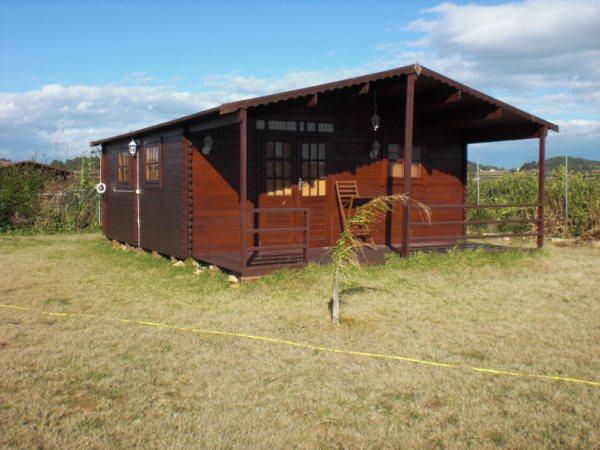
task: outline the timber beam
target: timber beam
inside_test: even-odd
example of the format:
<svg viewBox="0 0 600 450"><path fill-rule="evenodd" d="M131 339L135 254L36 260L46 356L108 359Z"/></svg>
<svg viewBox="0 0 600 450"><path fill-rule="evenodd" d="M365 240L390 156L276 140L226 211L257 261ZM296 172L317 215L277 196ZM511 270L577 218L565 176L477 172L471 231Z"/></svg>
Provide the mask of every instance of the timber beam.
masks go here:
<svg viewBox="0 0 600 450"><path fill-rule="evenodd" d="M469 122L483 120L493 120L501 117L501 112L499 115L498 108L488 106L483 107L478 107L462 108L458 110L436 113L419 114L415 116L415 121L419 126L426 127L434 126L440 124L450 124L454 125L461 124L465 122Z"/></svg>
<svg viewBox="0 0 600 450"><path fill-rule="evenodd" d="M415 105L415 110L419 112L432 111L443 107L447 105L455 104L459 102L463 99L463 91L459 89L443 89L441 90L430 90L419 95L419 101Z"/></svg>
<svg viewBox="0 0 600 450"><path fill-rule="evenodd" d="M242 120L242 115L240 110L238 112L227 114L219 117L213 120L208 121L194 125L189 127L189 132L193 133L207 131L213 129L236 124L240 123Z"/></svg>
<svg viewBox="0 0 600 450"><path fill-rule="evenodd" d="M361 95L368 95L371 89L371 82L366 82L368 83L364 83L361 87L358 94Z"/></svg>

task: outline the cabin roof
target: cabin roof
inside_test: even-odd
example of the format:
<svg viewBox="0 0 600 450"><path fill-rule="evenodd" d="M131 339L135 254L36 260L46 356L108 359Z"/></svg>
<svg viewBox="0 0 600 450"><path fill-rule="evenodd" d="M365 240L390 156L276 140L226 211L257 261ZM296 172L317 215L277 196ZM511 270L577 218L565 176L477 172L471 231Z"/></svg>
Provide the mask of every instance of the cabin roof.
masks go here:
<svg viewBox="0 0 600 450"><path fill-rule="evenodd" d="M292 100L303 97L366 84L372 82L401 77L414 72L420 77L427 77L437 82L462 91L484 102L510 112L527 121L557 132L559 131L558 125L531 114L456 81L416 63L416 64L356 77L278 93L232 102L224 103L217 107L137 130L103 139L93 141L89 144L93 146L112 141L132 137L160 129L216 117L232 113L242 109L249 109Z"/></svg>
<svg viewBox="0 0 600 450"><path fill-rule="evenodd" d="M15 167L34 167L47 172L52 173L58 176L67 177L73 174L74 172L70 170L56 167L46 164L31 160L24 160L17 162L10 162L7 164L0 166L0 168Z"/></svg>

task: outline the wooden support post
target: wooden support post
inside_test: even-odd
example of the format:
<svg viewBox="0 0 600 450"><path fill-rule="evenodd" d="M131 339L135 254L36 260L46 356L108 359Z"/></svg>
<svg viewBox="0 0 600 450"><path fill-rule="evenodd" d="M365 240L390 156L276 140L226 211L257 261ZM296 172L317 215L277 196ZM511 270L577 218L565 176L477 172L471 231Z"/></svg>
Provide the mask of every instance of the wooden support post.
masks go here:
<svg viewBox="0 0 600 450"><path fill-rule="evenodd" d="M247 110L241 110L240 133L240 185L239 189L240 203L240 223L241 231L240 262L240 275L241 277L247 266L247 244L246 221L247 184L247 149L248 145L247 138Z"/></svg>
<svg viewBox="0 0 600 450"><path fill-rule="evenodd" d="M413 148L413 125L414 103L414 85L417 74L408 74L406 82L405 103L404 143L404 194L410 197L411 183L411 172ZM411 205L409 200L403 206L402 241L402 248L401 252L402 256L408 256L409 252L409 240L410 218Z"/></svg>
<svg viewBox="0 0 600 450"><path fill-rule="evenodd" d="M539 133L539 145L538 168L538 193L537 224L537 247L542 248L544 244L544 221L545 185L545 144L547 132L547 127L541 127Z"/></svg>

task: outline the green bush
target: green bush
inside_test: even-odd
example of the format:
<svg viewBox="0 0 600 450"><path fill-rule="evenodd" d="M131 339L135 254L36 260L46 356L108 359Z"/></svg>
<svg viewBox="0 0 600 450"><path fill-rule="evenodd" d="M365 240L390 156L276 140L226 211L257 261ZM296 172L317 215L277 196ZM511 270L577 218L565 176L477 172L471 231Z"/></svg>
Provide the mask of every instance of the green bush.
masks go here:
<svg viewBox="0 0 600 450"><path fill-rule="evenodd" d="M99 196L95 190L96 181L93 172L93 160L85 160L81 165L80 170L67 180L52 177L40 169L32 167L8 167L0 170L0 231L8 231L43 232L50 233L66 231L85 231L99 229Z"/></svg>
<svg viewBox="0 0 600 450"><path fill-rule="evenodd" d="M572 235L577 236L600 225L600 174L587 174L570 172L568 181L569 187L569 220L565 221L564 215L565 195L565 166L555 169L547 178L545 184L545 228L547 233L553 235ZM480 204L537 204L537 174L530 172L510 172L495 178L487 179L483 178L480 183ZM470 209L468 215L468 220L536 219L536 208L500 208L498 209ZM482 231L495 230L499 232L526 232L535 230L535 223L505 224L494 226L470 225L470 231ZM477 204L477 186L471 173L468 185L468 196L469 204Z"/></svg>
<svg viewBox="0 0 600 450"><path fill-rule="evenodd" d="M0 232L17 229L28 229L32 227L37 213L39 209L40 198L39 194L50 178L45 172L35 167L29 166L9 166L0 168Z"/></svg>

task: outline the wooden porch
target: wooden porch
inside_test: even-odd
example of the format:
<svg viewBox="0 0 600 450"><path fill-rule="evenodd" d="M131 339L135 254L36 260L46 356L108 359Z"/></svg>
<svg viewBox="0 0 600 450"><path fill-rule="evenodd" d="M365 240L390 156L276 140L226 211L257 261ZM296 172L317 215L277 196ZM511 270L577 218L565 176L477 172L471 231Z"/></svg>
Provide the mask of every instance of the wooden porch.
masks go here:
<svg viewBox="0 0 600 450"><path fill-rule="evenodd" d="M331 262L330 247L309 247L310 227L310 212L308 208L252 208L246 212L253 217L252 223L259 224L258 216L262 214L273 215L300 215L302 219L298 227L285 227L263 228L258 226L245 229L254 246L245 246L242 252L210 252L193 254L194 259L217 266L224 270L234 273L244 278L264 275L275 270L285 268L300 268L310 263L325 264ZM539 210L539 204L452 205L429 205L431 212L431 220L412 221L408 227L409 231L448 225L458 225L464 230L464 234L413 237L409 232L406 245L395 243L383 245L365 245L359 249L359 261L363 265L385 264L386 255L394 253L404 256L417 251L445 251L452 248L468 249L473 248L501 249L507 247L488 243L490 239L509 238L537 238L539 243L540 236L539 217L528 219L484 220L460 220L454 221L436 220L436 212L457 209L466 212L471 209L485 209L508 208L534 211ZM521 224L529 225L538 231L515 233L501 233L467 232L470 226L506 225ZM296 233L298 240L295 245L274 246L261 244L261 236L272 233Z"/></svg>
<svg viewBox="0 0 600 450"><path fill-rule="evenodd" d="M283 267L300 267L309 263L329 263L328 249L335 243L354 202L392 193L400 193L431 208L433 216L431 222L425 222L407 201L389 214L376 237L369 233L361 255L362 264L384 263L387 254L398 253L403 256L418 250L443 250L455 247L479 247L488 239L507 237L537 237L537 246L542 247L544 236L544 165L540 164L537 203L523 205L469 205L466 193L468 144L504 140L535 138L539 139L539 161L544 162L546 134L557 127L422 68L418 64L405 70L287 93L222 105L219 118L189 128L198 143L211 132L217 141L227 143L215 153L194 154L203 173L211 172L211 178L199 185L192 203L202 205L204 215L188 223L195 231L191 253L193 258L245 277L259 276ZM504 220L468 220L467 211L472 208L529 208L527 214ZM377 97L385 124L365 127L377 114L369 118L371 97L377 111ZM489 233L488 226L522 224L522 233ZM306 191L307 180L318 179L325 191ZM335 208L342 217L340 227L331 213ZM331 201L334 184L337 191L336 208ZM387 144L387 154L379 155L382 147L378 139ZM377 154L366 153L377 142ZM320 169L310 174L303 167ZM414 155L418 162L413 175ZM316 125L327 125L322 132ZM416 90L422 97L416 101Z"/></svg>
<svg viewBox="0 0 600 450"><path fill-rule="evenodd" d="M255 277L264 275L275 270L286 268L298 269L310 263L319 264L327 264L331 261L329 247L309 248L305 259L302 250L292 251L252 251L242 268L240 252L212 253L194 254L193 258L204 263L214 265L224 270L245 278ZM402 244L396 244L391 246L385 245L379 245L374 248L365 247L359 251L360 262L364 265L373 265L385 263L387 254L402 254ZM424 251L444 251L456 247L464 249L482 247L499 247L473 242L460 242L452 243L442 240L425 243L412 243L409 248L409 252Z"/></svg>

